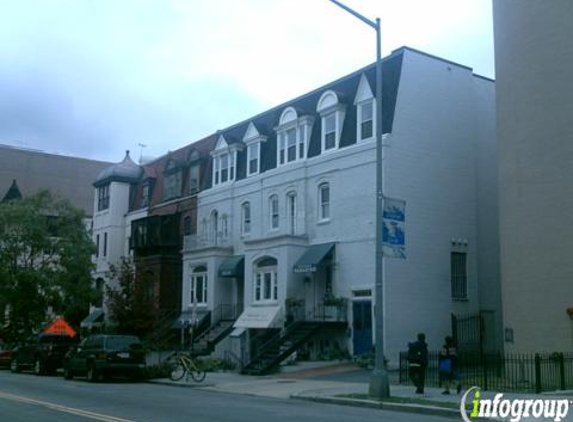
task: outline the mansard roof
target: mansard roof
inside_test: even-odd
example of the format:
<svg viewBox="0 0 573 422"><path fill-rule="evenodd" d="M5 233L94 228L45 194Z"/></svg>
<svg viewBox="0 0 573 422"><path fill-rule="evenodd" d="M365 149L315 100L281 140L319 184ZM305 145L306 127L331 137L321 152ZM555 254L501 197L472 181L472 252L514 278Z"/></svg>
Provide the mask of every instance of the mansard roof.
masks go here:
<svg viewBox="0 0 573 422"><path fill-rule="evenodd" d="M361 78L365 77L374 93L376 88L375 71L375 64L371 64L353 73L280 105L237 124L228 127L217 132L217 138L222 136L228 144L241 143L250 125L254 125L260 134L266 137L267 141L261 145L261 163L260 173L275 168L277 164L277 134L275 128L280 125L280 117L287 108L291 108L296 111L298 119L309 116L315 118L315 123L312 128L309 141L307 157L313 157L321 154L320 115L317 111L317 105L322 95L329 90L335 93L339 104L346 106L346 114L339 147L343 148L356 143L356 126L357 114L356 109L353 105ZM397 93L400 79L403 54L404 50L400 49L383 59L382 66L383 80L382 84L383 118L382 128L384 133L390 133L392 129ZM237 162L237 180L244 179L246 175L246 150L238 151Z"/></svg>

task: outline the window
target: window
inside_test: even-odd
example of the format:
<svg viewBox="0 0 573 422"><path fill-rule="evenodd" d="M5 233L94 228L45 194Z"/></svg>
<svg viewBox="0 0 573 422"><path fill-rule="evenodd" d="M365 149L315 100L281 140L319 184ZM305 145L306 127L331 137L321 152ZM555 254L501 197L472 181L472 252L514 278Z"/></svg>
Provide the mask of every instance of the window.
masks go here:
<svg viewBox="0 0 573 422"><path fill-rule="evenodd" d="M199 191L200 181L200 175L199 177L200 170L200 166L199 164L195 164L190 166L189 171L189 193L195 193Z"/></svg>
<svg viewBox="0 0 573 422"><path fill-rule="evenodd" d="M365 102L359 105L359 140L364 140L373 137L374 125L373 126L374 118L374 103L371 99L371 101Z"/></svg>
<svg viewBox="0 0 573 422"><path fill-rule="evenodd" d="M242 205L242 234L247 235L245 234L250 234L251 228L251 213L250 204L251 203L247 202Z"/></svg>
<svg viewBox="0 0 573 422"><path fill-rule="evenodd" d="M207 304L207 292L208 288L207 283L207 268L204 266L199 266L194 268L191 275L190 292L190 303L203 304Z"/></svg>
<svg viewBox="0 0 573 422"><path fill-rule="evenodd" d="M251 175L259 173L259 161L260 143L251 144L247 147L248 171L248 175Z"/></svg>
<svg viewBox="0 0 573 422"><path fill-rule="evenodd" d="M235 168L236 152L232 152L231 154L227 153L220 154L214 157L214 184L217 185L227 183L235 180Z"/></svg>
<svg viewBox="0 0 573 422"><path fill-rule="evenodd" d="M149 184L147 184L142 186L141 206L144 207L148 205L149 204L149 200L150 188Z"/></svg>
<svg viewBox="0 0 573 422"><path fill-rule="evenodd" d="M107 238L108 240L107 232L105 232L104 235L103 253L103 257L106 257L107 255Z"/></svg>
<svg viewBox="0 0 573 422"><path fill-rule="evenodd" d="M279 209L278 196L276 195L272 195L269 199L270 226L270 230L275 230L279 228Z"/></svg>
<svg viewBox="0 0 573 422"><path fill-rule="evenodd" d="M463 252L451 252L451 289L452 299L456 299L460 300L467 299L467 254Z"/></svg>
<svg viewBox="0 0 573 422"><path fill-rule="evenodd" d="M271 302L276 302L278 298L277 269L277 260L270 257L261 259L255 266L254 277L254 302L260 303Z"/></svg>
<svg viewBox="0 0 573 422"><path fill-rule="evenodd" d="M100 234L96 235L96 251L95 256L98 257L99 257L100 243Z"/></svg>
<svg viewBox="0 0 573 422"><path fill-rule="evenodd" d="M221 234L222 238L227 238L228 236L228 220L227 215L223 214L221 218Z"/></svg>
<svg viewBox="0 0 573 422"><path fill-rule="evenodd" d="M165 187L164 198L166 200L178 197L181 195L181 181L182 183L181 175L181 171L177 171L177 172L170 174L165 175Z"/></svg>
<svg viewBox="0 0 573 422"><path fill-rule="evenodd" d="M318 102L317 109L321 116L322 120L321 130L322 128L321 143L323 152L336 149L338 148L340 140L345 113L345 106L339 103L337 94L333 90L329 90L323 93Z"/></svg>
<svg viewBox="0 0 573 422"><path fill-rule="evenodd" d="M296 192L291 192L287 194L287 209L288 223L289 233L294 235L296 232Z"/></svg>
<svg viewBox="0 0 573 422"><path fill-rule="evenodd" d="M319 186L319 220L321 221L330 220L330 189L328 183L324 183Z"/></svg>
<svg viewBox="0 0 573 422"><path fill-rule="evenodd" d="M298 117L295 108L289 107L283 111L279 122L279 126L276 128L277 134L277 141L278 145L277 152L277 162L279 166L289 163L305 159L309 134L315 118L308 116Z"/></svg>
<svg viewBox="0 0 573 422"><path fill-rule="evenodd" d="M336 147L336 115L332 114L324 118L324 151L332 149Z"/></svg>
<svg viewBox="0 0 573 422"><path fill-rule="evenodd" d="M107 184L106 185L98 187L98 211L101 211L109 208L110 194L110 186L111 185Z"/></svg>

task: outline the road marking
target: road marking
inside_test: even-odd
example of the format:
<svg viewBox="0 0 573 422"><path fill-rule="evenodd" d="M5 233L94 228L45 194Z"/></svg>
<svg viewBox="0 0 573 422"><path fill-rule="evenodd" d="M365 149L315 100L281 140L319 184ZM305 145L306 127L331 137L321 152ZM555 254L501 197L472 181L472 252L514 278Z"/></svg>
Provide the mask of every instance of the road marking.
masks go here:
<svg viewBox="0 0 573 422"><path fill-rule="evenodd" d="M0 392L0 399L41 406L57 411L76 415L104 422L138 422L133 420L112 416L97 413L65 406L52 403L6 393Z"/></svg>

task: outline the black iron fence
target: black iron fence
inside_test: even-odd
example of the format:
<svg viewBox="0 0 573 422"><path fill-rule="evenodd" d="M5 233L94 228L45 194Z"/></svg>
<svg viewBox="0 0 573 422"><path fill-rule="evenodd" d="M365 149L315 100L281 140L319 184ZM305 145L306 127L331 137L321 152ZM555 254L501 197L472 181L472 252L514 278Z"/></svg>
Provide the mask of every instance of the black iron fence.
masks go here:
<svg viewBox="0 0 573 422"><path fill-rule="evenodd" d="M573 353L546 353L524 354L500 353L461 352L456 367L456 375L463 387L478 386L485 390L505 392L521 392L540 393L544 391L551 391L573 389ZM438 367L439 351L430 351L426 374L426 387L441 387L441 382ZM407 352L400 352L399 378L400 384L411 384L408 373Z"/></svg>

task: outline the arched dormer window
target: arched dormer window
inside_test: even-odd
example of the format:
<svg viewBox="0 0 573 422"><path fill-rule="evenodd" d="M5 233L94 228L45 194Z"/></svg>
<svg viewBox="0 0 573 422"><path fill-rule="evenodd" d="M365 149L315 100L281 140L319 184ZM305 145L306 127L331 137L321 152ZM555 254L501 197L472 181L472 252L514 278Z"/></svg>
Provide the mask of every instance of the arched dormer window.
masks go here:
<svg viewBox="0 0 573 422"><path fill-rule="evenodd" d="M189 194L198 193L200 186L200 154L196 149L192 149L189 153L188 157L189 167Z"/></svg>
<svg viewBox="0 0 573 422"><path fill-rule="evenodd" d="M279 120L279 125L275 129L277 133L277 166L284 165L293 162L303 160L306 158L308 147L308 141L314 121L314 118L310 116L303 116L299 117L297 111L292 107L287 107L283 112Z"/></svg>
<svg viewBox="0 0 573 422"><path fill-rule="evenodd" d="M240 149L238 143L229 144L223 135L221 135L218 140L214 150L211 153L213 160L213 187L229 183L235 181L236 175L237 151Z"/></svg>
<svg viewBox="0 0 573 422"><path fill-rule="evenodd" d="M345 115L345 106L339 103L338 95L333 90L328 90L322 94L317 105L317 111L321 116L321 148L323 153L327 151L338 149Z"/></svg>
<svg viewBox="0 0 573 422"><path fill-rule="evenodd" d="M163 171L164 175L164 199L167 200L175 198L180 197L182 193L182 170L181 165L174 160L175 159L170 158L167 162Z"/></svg>
<svg viewBox="0 0 573 422"><path fill-rule="evenodd" d="M376 102L369 83L364 73L362 75L358 87L354 102L354 104L357 108L357 142L373 139L376 133Z"/></svg>
<svg viewBox="0 0 573 422"><path fill-rule="evenodd" d="M247 177L260 173L261 151L261 143L267 141L267 137L260 134L253 122L250 122L243 138L243 141L247 149Z"/></svg>

